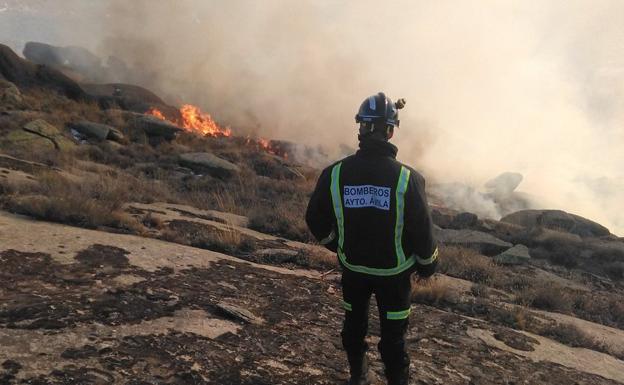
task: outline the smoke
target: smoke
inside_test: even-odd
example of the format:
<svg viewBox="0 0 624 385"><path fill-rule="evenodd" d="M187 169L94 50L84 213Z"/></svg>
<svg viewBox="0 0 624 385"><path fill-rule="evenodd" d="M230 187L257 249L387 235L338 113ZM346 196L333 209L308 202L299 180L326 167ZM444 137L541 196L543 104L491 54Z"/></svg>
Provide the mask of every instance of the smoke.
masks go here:
<svg viewBox="0 0 624 385"><path fill-rule="evenodd" d="M539 206L562 209L599 221L616 233L624 234L624 102L624 26L619 17L624 11L624 3L619 0L516 2L408 1L281 1L277 0L191 1L105 0L80 11L80 24L59 26L52 36L69 38L60 44L76 44L95 49L101 56L115 55L140 72L136 81L165 95L170 102L184 101L197 104L237 132L257 132L264 136L326 146L337 155L339 146L357 147L354 115L363 98L383 89L391 98L405 97L409 103L401 113L401 126L393 140L400 148L399 159L422 171L430 184L459 183L479 192L486 181L505 171L518 172L525 177L519 189L537 198ZM489 202L470 198L465 209L493 216L501 215Z"/></svg>

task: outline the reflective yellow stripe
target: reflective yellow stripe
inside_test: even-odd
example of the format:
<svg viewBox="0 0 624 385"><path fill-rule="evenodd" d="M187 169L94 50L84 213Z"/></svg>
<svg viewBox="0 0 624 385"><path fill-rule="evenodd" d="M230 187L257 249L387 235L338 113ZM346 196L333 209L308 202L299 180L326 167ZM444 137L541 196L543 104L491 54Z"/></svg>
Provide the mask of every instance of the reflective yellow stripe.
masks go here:
<svg viewBox="0 0 624 385"><path fill-rule="evenodd" d="M342 197L340 191L340 172L342 163L338 163L332 169L330 187L333 207L337 222L338 230L338 248L337 253L342 265L352 271L379 276L389 276L401 273L413 266L416 262L416 257L413 255L406 259L403 254L403 261L393 268L382 269L350 264L347 260L343 250L344 242L344 216L342 204ZM409 169L402 170L401 174L405 179L405 184L409 179ZM401 215L401 229L400 233L402 233L403 219ZM400 177L399 186L402 180ZM401 244L400 238L398 243ZM403 252L401 245L400 250ZM400 222L397 219L397 224Z"/></svg>
<svg viewBox="0 0 624 385"><path fill-rule="evenodd" d="M436 246L436 248L431 256L432 257L430 257L426 259L421 259L420 257L416 256L416 261L421 265L428 265L432 263L437 259L439 252L438 248Z"/></svg>
<svg viewBox="0 0 624 385"><path fill-rule="evenodd" d="M341 163L338 163L333 167L331 175L331 187L330 185L333 206L335 215L337 220L338 230L338 247L340 250L343 248L344 240L344 220L340 190L339 182L340 176Z"/></svg>
<svg viewBox="0 0 624 385"><path fill-rule="evenodd" d="M402 311L387 312L387 319L392 320L400 320L408 318L409 315L411 311L411 307L407 309Z"/></svg>
<svg viewBox="0 0 624 385"><path fill-rule="evenodd" d="M352 311L352 305L349 303L345 301L342 301L343 308L347 311Z"/></svg>
<svg viewBox="0 0 624 385"><path fill-rule="evenodd" d="M397 257L397 267L404 263L406 259L402 245L402 237L404 226L404 213L405 199L404 199L408 184L410 174L410 170L402 166L396 189L395 198L396 196L396 211L395 236L395 250Z"/></svg>

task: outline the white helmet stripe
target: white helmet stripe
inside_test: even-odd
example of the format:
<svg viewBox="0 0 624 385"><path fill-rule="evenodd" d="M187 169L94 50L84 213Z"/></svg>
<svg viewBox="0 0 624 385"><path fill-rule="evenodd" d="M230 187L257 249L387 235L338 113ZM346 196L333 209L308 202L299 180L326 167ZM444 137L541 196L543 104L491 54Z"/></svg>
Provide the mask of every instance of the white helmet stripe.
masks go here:
<svg viewBox="0 0 624 385"><path fill-rule="evenodd" d="M369 106L371 109L372 110L376 110L376 103L375 96L370 96L369 99Z"/></svg>

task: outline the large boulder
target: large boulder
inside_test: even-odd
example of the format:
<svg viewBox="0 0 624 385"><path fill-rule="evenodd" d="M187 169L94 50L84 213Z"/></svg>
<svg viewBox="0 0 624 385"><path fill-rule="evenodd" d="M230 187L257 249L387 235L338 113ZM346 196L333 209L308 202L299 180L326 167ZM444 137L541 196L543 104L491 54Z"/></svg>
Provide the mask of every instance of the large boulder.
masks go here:
<svg viewBox="0 0 624 385"><path fill-rule="evenodd" d="M529 262L531 258L528 247L522 244L518 244L507 250L497 255L493 258L495 262L505 265L518 265L525 264Z"/></svg>
<svg viewBox="0 0 624 385"><path fill-rule="evenodd" d="M187 167L198 173L206 173L218 177L230 177L240 172L240 168L236 165L224 159L218 157L213 154L205 152L201 152L197 153L188 153L180 155L180 165Z"/></svg>
<svg viewBox="0 0 624 385"><path fill-rule="evenodd" d="M24 130L44 137L50 138L55 137L60 135L61 133L57 128L46 121L42 119L38 119L25 124L23 127Z"/></svg>
<svg viewBox="0 0 624 385"><path fill-rule="evenodd" d="M75 143L64 137L61 133L57 128L46 121L42 119L38 119L28 123L23 126L23 130L27 132L49 140L57 150L65 150L73 147Z"/></svg>
<svg viewBox="0 0 624 385"><path fill-rule="evenodd" d="M14 84L5 80L0 79L0 104L7 105L18 106L22 104L23 100L21 93L18 87Z"/></svg>
<svg viewBox="0 0 624 385"><path fill-rule="evenodd" d="M74 100L91 100L80 86L76 82L57 70L43 65L38 65L21 58L7 46L0 44L0 76L21 88L30 88L39 87L54 90Z"/></svg>
<svg viewBox="0 0 624 385"><path fill-rule="evenodd" d="M453 217L449 225L450 228L455 229L469 229L477 227L479 224L479 220L477 215L469 212L463 212L453 216Z"/></svg>
<svg viewBox="0 0 624 385"><path fill-rule="evenodd" d="M74 130L82 136L89 138L93 138L101 140L107 139L117 141L122 141L124 138L123 134L120 131L113 127L105 124L96 123L87 121L82 121L75 123L71 123L68 125L70 129Z"/></svg>
<svg viewBox="0 0 624 385"><path fill-rule="evenodd" d="M150 90L139 86L120 83L113 83L109 84L81 84L86 93L97 100L101 107L106 108L112 108L118 106L125 110L144 113L154 108L156 108L169 118L175 120L180 118L180 113L178 109L172 106L166 104L163 100Z"/></svg>
<svg viewBox="0 0 624 385"><path fill-rule="evenodd" d="M0 144L4 147L9 147L13 149L28 150L37 153L46 150L54 150L56 147L53 141L45 137L20 129L16 129L8 132L0 138Z"/></svg>
<svg viewBox="0 0 624 385"><path fill-rule="evenodd" d="M24 57L34 63L53 67L63 72L68 69L72 72L78 72L83 77L95 80L100 78L99 74L103 71L102 66L102 61L99 57L82 47L75 46L59 47L37 42L27 42L23 50Z"/></svg>
<svg viewBox="0 0 624 385"><path fill-rule="evenodd" d="M505 172L494 178L488 181L484 185L489 192L495 195L500 196L505 196L510 194L519 186L523 179L523 175L519 173L509 172Z"/></svg>
<svg viewBox="0 0 624 385"><path fill-rule="evenodd" d="M442 229L434 225L434 236L439 242L445 245L461 246L473 249L485 255L492 256L496 255L512 247L513 245L484 232L473 230L464 230Z"/></svg>
<svg viewBox="0 0 624 385"><path fill-rule="evenodd" d="M501 221L518 225L528 228L542 227L554 230L566 232L584 237L597 237L610 235L610 231L605 227L595 222L577 215L568 213L560 210L521 210L501 218Z"/></svg>
<svg viewBox="0 0 624 385"><path fill-rule="evenodd" d="M149 115L139 115L134 120L133 124L135 128L143 131L147 136L154 137L160 137L166 140L171 140L175 138L177 133L182 131L181 128L165 120Z"/></svg>

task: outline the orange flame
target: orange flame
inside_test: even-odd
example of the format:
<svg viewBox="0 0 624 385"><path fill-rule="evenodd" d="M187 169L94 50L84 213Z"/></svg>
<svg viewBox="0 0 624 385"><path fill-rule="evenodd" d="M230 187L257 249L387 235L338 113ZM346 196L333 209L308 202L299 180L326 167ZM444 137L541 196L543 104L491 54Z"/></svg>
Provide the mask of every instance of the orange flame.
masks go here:
<svg viewBox="0 0 624 385"><path fill-rule="evenodd" d="M155 108L151 108L147 113L147 114L152 115L160 119L165 120L166 120L165 116L162 113L162 112Z"/></svg>
<svg viewBox="0 0 624 385"><path fill-rule="evenodd" d="M208 113L204 113L196 106L187 104L180 107L180 112L182 119L180 122L171 122L180 126L188 132L199 133L208 136L223 136L228 137L232 135L230 128L220 128ZM167 120L163 113L156 108L152 108L147 113L163 120Z"/></svg>

